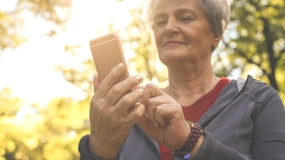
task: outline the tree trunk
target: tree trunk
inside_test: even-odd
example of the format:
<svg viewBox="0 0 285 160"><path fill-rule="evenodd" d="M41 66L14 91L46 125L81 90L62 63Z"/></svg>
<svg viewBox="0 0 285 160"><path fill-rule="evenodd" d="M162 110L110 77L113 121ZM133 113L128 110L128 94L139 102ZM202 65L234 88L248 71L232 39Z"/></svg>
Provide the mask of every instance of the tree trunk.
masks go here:
<svg viewBox="0 0 285 160"><path fill-rule="evenodd" d="M273 48L274 43L274 39L270 29L270 24L268 19L264 18L262 18L264 26L263 33L265 37L265 43L269 57L268 57L270 67L270 71L266 74L269 80L271 86L277 90L278 91L279 91L279 87L277 83L275 75L276 71L276 67L277 65L278 59L276 59Z"/></svg>

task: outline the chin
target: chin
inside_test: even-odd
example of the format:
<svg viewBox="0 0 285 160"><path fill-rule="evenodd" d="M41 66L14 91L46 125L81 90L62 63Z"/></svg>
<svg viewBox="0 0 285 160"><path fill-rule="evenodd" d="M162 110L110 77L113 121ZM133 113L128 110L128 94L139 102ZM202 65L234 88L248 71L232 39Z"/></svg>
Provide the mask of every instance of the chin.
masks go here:
<svg viewBox="0 0 285 160"><path fill-rule="evenodd" d="M161 61L182 61L186 59L188 56L189 58L189 52L185 52L185 49L184 51L180 50L166 50L168 51L161 52L159 53L159 57Z"/></svg>

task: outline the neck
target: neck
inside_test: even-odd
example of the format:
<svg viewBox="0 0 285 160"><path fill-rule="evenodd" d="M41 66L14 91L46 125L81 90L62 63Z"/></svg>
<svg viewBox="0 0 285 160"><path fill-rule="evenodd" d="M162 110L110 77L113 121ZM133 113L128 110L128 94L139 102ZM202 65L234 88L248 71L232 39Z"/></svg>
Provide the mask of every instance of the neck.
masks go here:
<svg viewBox="0 0 285 160"><path fill-rule="evenodd" d="M169 94L172 97L180 104L183 106L187 106L193 103L198 99L213 89L219 81L219 78L213 74L211 65L209 65L209 66L203 69L199 68L177 72L176 68L173 73L170 69L169 72L169 86L165 88L165 92Z"/></svg>

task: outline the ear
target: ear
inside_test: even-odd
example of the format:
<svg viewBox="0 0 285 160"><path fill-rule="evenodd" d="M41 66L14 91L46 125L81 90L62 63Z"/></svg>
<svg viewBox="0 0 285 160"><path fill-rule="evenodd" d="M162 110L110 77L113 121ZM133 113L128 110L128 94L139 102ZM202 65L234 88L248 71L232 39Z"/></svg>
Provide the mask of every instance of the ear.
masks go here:
<svg viewBox="0 0 285 160"><path fill-rule="evenodd" d="M213 48L217 47L218 43L219 45L219 41L220 41L222 36L220 35L214 35L212 41L212 46Z"/></svg>

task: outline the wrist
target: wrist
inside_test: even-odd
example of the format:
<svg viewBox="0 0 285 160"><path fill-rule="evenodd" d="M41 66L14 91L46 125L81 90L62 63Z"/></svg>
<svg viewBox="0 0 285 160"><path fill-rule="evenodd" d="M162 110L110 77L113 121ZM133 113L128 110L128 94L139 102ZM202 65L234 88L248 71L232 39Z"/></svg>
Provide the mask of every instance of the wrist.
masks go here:
<svg viewBox="0 0 285 160"><path fill-rule="evenodd" d="M116 160L120 158L118 158L119 156L119 152L117 151L112 151L110 148L103 145L101 145L95 141L94 137L90 136L89 143L89 148L92 153L93 154L97 157L98 157L103 160Z"/></svg>
<svg viewBox="0 0 285 160"><path fill-rule="evenodd" d="M172 153L177 157L182 159L187 155L189 156L191 152L191 156L194 156L197 152L201 145L203 141L204 130L198 125L192 122L188 122L189 126L190 126L190 130L191 130L189 135L183 146L178 149L177 149Z"/></svg>

